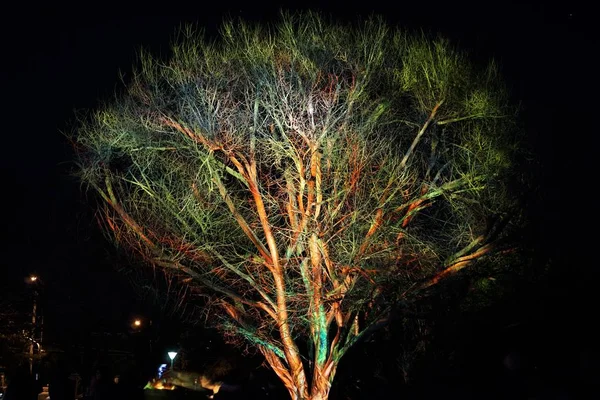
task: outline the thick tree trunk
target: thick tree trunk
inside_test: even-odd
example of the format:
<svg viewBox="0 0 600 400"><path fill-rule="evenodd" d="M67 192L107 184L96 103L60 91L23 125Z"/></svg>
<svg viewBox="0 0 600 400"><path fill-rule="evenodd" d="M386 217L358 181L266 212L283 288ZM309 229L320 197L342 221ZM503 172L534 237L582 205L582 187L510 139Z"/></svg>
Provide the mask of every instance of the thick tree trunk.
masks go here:
<svg viewBox="0 0 600 400"><path fill-rule="evenodd" d="M329 398L329 394L331 387L331 383L333 380L337 366L337 363L332 363L331 361L324 364L322 367L317 370L317 374L313 377L309 391L304 391L303 388L297 388L290 385L285 385L289 392L291 400L326 400Z"/></svg>
<svg viewBox="0 0 600 400"><path fill-rule="evenodd" d="M302 397L296 390L292 391L288 389L290 393L290 398L293 400L327 400L329 395L329 387L327 387L327 388L321 391L321 390L316 391L314 390L306 397Z"/></svg>

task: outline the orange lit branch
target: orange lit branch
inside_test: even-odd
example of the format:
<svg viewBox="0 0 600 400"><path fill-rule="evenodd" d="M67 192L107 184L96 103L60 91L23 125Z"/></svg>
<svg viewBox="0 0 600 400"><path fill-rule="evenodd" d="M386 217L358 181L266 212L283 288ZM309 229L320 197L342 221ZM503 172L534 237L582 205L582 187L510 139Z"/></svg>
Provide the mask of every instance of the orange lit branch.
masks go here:
<svg viewBox="0 0 600 400"><path fill-rule="evenodd" d="M456 261L434 276L430 278L419 287L420 289L424 289L434 285L438 283L442 280L454 274L468 266L484 255L490 252L494 247L490 244L483 246L475 252L469 255L458 258Z"/></svg>
<svg viewBox="0 0 600 400"><path fill-rule="evenodd" d="M237 210L219 177L215 174L213 180L217 185L219 192L242 230L255 246L263 258L267 260L268 264L272 264L271 256L268 251L260 241L241 214ZM231 153L227 151L221 146L209 140L199 133L194 133L190 129L167 117L164 117L160 120L166 125L174 128L193 140L205 146L207 150L214 151L219 150L226 154L234 163L243 178L248 179L247 174L242 165Z"/></svg>
<svg viewBox="0 0 600 400"><path fill-rule="evenodd" d="M277 319L274 310L262 302L256 302L248 300L241 296L231 291L213 283L206 279L188 267L186 267L177 262L164 260L156 258L160 256L157 245L146 235L140 225L119 205L115 196L109 179L107 177L106 182L108 195L104 194L100 189L99 192L106 202L116 211L119 216L138 236L148 247L155 256L147 259L150 263L185 273L209 288L226 295L235 300L262 310L275 319ZM268 299L268 296L259 290L260 294ZM241 274L241 272L236 270L235 273ZM113 222L110 227L115 227ZM258 288L258 284L253 287Z"/></svg>
<svg viewBox="0 0 600 400"><path fill-rule="evenodd" d="M149 259L148 261L153 264L187 274L206 287L218 293L224 294L231 299L255 308L264 311L269 315L276 320L276 315L270 307L264 303L250 300L246 297L240 295L213 282L208 279L202 277L202 275L192 270L192 269L174 261L158 259Z"/></svg>

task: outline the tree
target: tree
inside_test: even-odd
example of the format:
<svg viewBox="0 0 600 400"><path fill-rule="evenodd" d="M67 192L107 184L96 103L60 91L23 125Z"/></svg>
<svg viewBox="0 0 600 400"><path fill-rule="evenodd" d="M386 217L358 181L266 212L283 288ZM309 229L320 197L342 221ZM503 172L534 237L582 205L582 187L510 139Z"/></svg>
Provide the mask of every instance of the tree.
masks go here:
<svg viewBox="0 0 600 400"><path fill-rule="evenodd" d="M490 274L507 263L510 234L517 229L521 218L518 205L509 188L514 153L519 144L513 109L494 62L479 69L445 39L405 33L374 17L353 25L325 21L316 13L284 14L278 23L267 26L253 25L240 21L223 23L218 40L210 40L189 27L173 42L171 59L163 61L141 52L140 63L123 94L80 122L72 138L78 151L81 179L99 194L102 221L113 239L135 251L146 264L175 276L186 291L182 303L203 306L228 339L245 341L259 349L294 399L326 399L340 360L354 344L392 319L403 308L458 273Z"/></svg>

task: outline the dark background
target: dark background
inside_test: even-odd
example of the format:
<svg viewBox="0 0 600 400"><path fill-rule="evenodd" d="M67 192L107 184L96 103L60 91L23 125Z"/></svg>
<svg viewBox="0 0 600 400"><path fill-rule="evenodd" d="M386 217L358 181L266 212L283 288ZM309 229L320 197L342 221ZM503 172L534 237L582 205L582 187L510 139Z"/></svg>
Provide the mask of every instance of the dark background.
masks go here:
<svg viewBox="0 0 600 400"><path fill-rule="evenodd" d="M156 311L156 306L136 296L128 279L118 267L111 245L101 235L94 221L94 213L77 181L69 175L73 167L71 149L61 132L72 129L76 110L95 108L99 99L109 99L120 85L119 70L127 76L141 45L156 54L168 54L169 39L181 23L196 22L212 33L225 15L264 21L276 17L279 7L290 9L315 7L340 18L354 19L358 15L379 14L402 26L440 32L471 52L476 61L496 57L517 101L522 103L522 120L538 159L536 170L539 182L529 211L533 218L536 253L551 264L550 274L502 311L503 318L513 313L515 323L528 326L522 334L528 342L548 343L547 352L556 355L557 364L575 362L582 352L591 352L594 334L593 285L596 251L597 201L593 190L598 179L592 174L595 158L597 99L592 95L595 82L593 55L598 49L591 7L582 2L564 2L551 5L538 2L411 2L390 2L385 6L375 2L279 3L197 3L194 9L169 2L140 4L136 8L107 3L72 5L22 4L3 11L1 19L2 111L2 255L0 262L0 296L22 299L26 290L24 278L34 272L43 278L45 302L45 336L48 341L64 342L85 336L87 331L126 331L133 317L141 315L176 321L176 317Z"/></svg>

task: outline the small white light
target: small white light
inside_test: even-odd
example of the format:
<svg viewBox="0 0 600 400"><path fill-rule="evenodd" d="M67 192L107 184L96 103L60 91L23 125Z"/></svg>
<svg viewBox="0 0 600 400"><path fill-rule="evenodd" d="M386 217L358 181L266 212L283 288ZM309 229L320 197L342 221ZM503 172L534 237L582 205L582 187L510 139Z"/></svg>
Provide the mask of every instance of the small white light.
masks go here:
<svg viewBox="0 0 600 400"><path fill-rule="evenodd" d="M174 352L172 351L167 353L171 360L171 371L175 370L174 369L174 359L177 355L177 352Z"/></svg>

